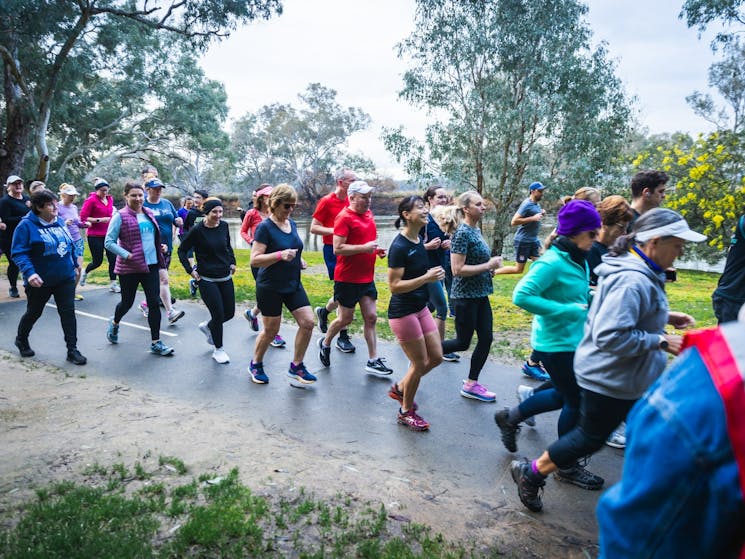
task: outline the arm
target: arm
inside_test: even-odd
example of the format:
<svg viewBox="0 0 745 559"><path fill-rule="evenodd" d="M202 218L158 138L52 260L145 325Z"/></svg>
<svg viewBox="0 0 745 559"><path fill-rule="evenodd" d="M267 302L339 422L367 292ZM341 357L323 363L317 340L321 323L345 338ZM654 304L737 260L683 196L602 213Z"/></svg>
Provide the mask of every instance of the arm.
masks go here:
<svg viewBox="0 0 745 559"><path fill-rule="evenodd" d="M242 221L241 227L239 233L241 237L247 244L251 245L251 238L248 233L250 228L250 217L252 212L248 211L245 215Z"/></svg>
<svg viewBox="0 0 745 559"><path fill-rule="evenodd" d="M229 255L231 275L235 273L236 269L236 261L233 249L231 243L229 227L227 225L224 227L225 235L225 241L227 249Z"/></svg>
<svg viewBox="0 0 745 559"><path fill-rule="evenodd" d="M192 275L196 268L190 263L187 255L194 247L196 238L198 234L198 229L191 229L183 237L177 251L179 261L187 274Z"/></svg>
<svg viewBox="0 0 745 559"><path fill-rule="evenodd" d="M533 314L544 316L563 317L574 319L587 312L587 304L571 303L562 303L544 296L544 293L550 293L552 284L557 272L555 268L543 261L539 260L532 264L528 272L518 283L513 292L513 303Z"/></svg>
<svg viewBox="0 0 745 559"><path fill-rule="evenodd" d="M121 223L121 217L118 212L114 214L109 223L104 243L105 248L123 259L129 259L130 254L127 250L120 246L117 242L120 233Z"/></svg>
<svg viewBox="0 0 745 559"><path fill-rule="evenodd" d="M442 267L438 266L429 269L426 273L421 276L407 280L402 279L404 274L405 268L388 268L388 281L391 294L399 294L413 291L425 284L444 279L445 273Z"/></svg>
<svg viewBox="0 0 745 559"><path fill-rule="evenodd" d="M543 213L539 213L532 216L525 217L521 216L518 211L513 217L511 221L511 226L517 226L532 222L540 221L543 217Z"/></svg>
<svg viewBox="0 0 745 559"><path fill-rule="evenodd" d="M18 267L26 281L29 281L32 276L37 276L31 257L31 252L30 235L28 227L24 224L19 224L16 228L13 236L11 248L11 254L9 255Z"/></svg>
<svg viewBox="0 0 745 559"><path fill-rule="evenodd" d="M502 258L497 256L490 258L487 262L477 265L469 265L465 264L466 256L465 254L451 253L450 259L452 272L454 276L467 277L474 276L486 272L492 271L501 266Z"/></svg>
<svg viewBox="0 0 745 559"><path fill-rule="evenodd" d="M314 217L313 216L310 228L310 233L312 234L324 236L331 235L333 234L333 227L324 227L319 220Z"/></svg>
<svg viewBox="0 0 745 559"><path fill-rule="evenodd" d="M253 267L266 268L280 261L290 261L296 257L297 249L284 249L284 250L266 253L267 245L255 239L251 252L250 265Z"/></svg>
<svg viewBox="0 0 745 559"><path fill-rule="evenodd" d="M347 237L334 234L333 239L333 246L334 254L344 256L367 253L368 254L374 253L378 249L378 245L377 241L370 241L367 243L360 245L347 244L346 241Z"/></svg>

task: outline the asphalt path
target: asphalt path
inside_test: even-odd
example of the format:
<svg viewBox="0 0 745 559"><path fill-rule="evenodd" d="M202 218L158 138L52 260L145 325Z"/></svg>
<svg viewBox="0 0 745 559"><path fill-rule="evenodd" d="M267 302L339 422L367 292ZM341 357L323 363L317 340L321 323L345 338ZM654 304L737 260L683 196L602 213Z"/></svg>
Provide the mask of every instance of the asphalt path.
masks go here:
<svg viewBox="0 0 745 559"><path fill-rule="evenodd" d="M369 465L409 472L421 471L453 481L488 507L509 507L529 514L519 502L509 471L510 460L524 456L535 458L555 439L557 412L538 416L536 428L524 426L518 442L519 452L512 455L503 448L493 417L496 410L516 404L515 390L518 384L536 384L520 374L518 367L489 359L479 380L498 394L497 405L470 400L458 395L462 380L467 376L469 356L463 356L461 363L444 363L423 379L417 395L421 415L432 424L428 433L414 433L396 423L397 404L386 395L392 379L400 379L409 363L398 344L379 341L379 355L386 358L395 374L382 378L365 372L366 347L362 336L352 337L358 352L349 355L332 348L330 368L324 368L318 358L317 341L321 334L316 328L304 362L319 380L310 388L290 387L286 374L292 350L269 348L263 364L271 382L265 386L251 383L247 370L256 335L238 309L235 318L225 325L225 348L232 361L222 366L211 359L211 348L196 325L210 317L205 306L196 300L178 302L177 307L186 311L185 317L172 326L163 319L162 340L176 349L172 358L150 355L148 322L134 306L121 322L118 345L111 345L105 337L106 325L120 297L104 288L86 289L84 301L76 303L79 349L88 359L88 364L81 368L66 362L63 338L53 299L32 331L30 341L36 359L88 377L109 378L149 392L182 401L185 407L209 404L210 408L285 431L309 443L375 456L376 464ZM592 538L597 531L594 510L599 494L551 480L547 481L543 515L534 515ZM25 309L25 299L0 303L0 323L4 334L0 338L0 348L17 354L13 341L18 321ZM588 469L606 478L606 488L620 479L623 452L607 447L593 457ZM281 333L291 348L296 330L292 324L282 324Z"/></svg>

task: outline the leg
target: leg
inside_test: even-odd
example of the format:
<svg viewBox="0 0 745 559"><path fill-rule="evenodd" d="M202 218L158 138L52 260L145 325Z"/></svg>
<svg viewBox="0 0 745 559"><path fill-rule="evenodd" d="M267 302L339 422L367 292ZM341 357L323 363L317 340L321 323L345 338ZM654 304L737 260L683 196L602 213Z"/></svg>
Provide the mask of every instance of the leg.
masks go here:
<svg viewBox="0 0 745 559"><path fill-rule="evenodd" d="M199 281L199 292L202 299L210 314L210 320L207 325L210 331L215 349L223 348L223 324L225 317L223 302L218 282Z"/></svg>
<svg viewBox="0 0 745 559"><path fill-rule="evenodd" d="M160 300L163 304L168 317L171 313L172 309L171 300L171 295L169 281L168 269L159 269L159 292Z"/></svg>
<svg viewBox="0 0 745 559"><path fill-rule="evenodd" d="M149 310L148 315L148 322L153 343L160 340L161 313L159 303L159 274L157 265L151 265L148 274L140 274L140 283L144 291Z"/></svg>
<svg viewBox="0 0 745 559"><path fill-rule="evenodd" d="M120 276L121 284L121 299L115 309L113 321L115 325L118 325L121 320L131 308L134 303L137 288L140 281L140 274L124 274ZM155 306L159 310L157 300Z"/></svg>
<svg viewBox="0 0 745 559"><path fill-rule="evenodd" d="M314 317L312 308L308 305L296 309L292 311L293 316L295 319L299 328L295 338L293 364L299 365L303 360L309 344L314 326Z"/></svg>
<svg viewBox="0 0 745 559"><path fill-rule="evenodd" d="M108 272L110 281L116 281L117 277L115 273L116 254L108 250L104 249L108 263Z"/></svg>
<svg viewBox="0 0 745 559"><path fill-rule="evenodd" d="M429 296L429 301L434 307L436 314L436 322L438 331L440 335L440 339L444 341L445 325L448 310L443 282L432 282L427 285Z"/></svg>
<svg viewBox="0 0 745 559"><path fill-rule="evenodd" d="M436 331L432 331L417 339L405 342L401 341L401 346L411 363L406 375L398 384L404 395L401 409L405 412L413 407L415 397L421 378L442 362L442 353L440 340Z"/></svg>
<svg viewBox="0 0 745 559"><path fill-rule="evenodd" d="M279 331L281 323L281 315L275 316L267 316L262 309L262 322L264 327L257 337L255 343L253 361L255 363L259 363L263 362L263 358L270 343Z"/></svg>
<svg viewBox="0 0 745 559"><path fill-rule="evenodd" d="M377 358L377 340L375 327L377 319L376 300L369 296L364 296L360 299L359 304L363 320L363 326L364 336L368 347L369 359L373 360Z"/></svg>
<svg viewBox="0 0 745 559"><path fill-rule="evenodd" d="M476 326L476 308L475 299L452 299L455 312L455 324L456 338L451 340L445 340L442 344L442 352L446 354L456 351L463 351L469 348Z"/></svg>
<svg viewBox="0 0 745 559"><path fill-rule="evenodd" d="M535 351L537 355L549 374L555 388L563 399L563 404L557 427L559 438L572 430L578 421L580 401L580 390L577 384L573 368L574 352L545 352Z"/></svg>
<svg viewBox="0 0 745 559"><path fill-rule="evenodd" d="M54 297L62 328L67 349L72 350L77 348L77 329L74 300L75 290L75 281L71 280L55 287L51 291Z"/></svg>
<svg viewBox="0 0 745 559"><path fill-rule="evenodd" d="M88 242L91 255L91 262L86 266L85 273L87 274L96 269L102 264L104 251L104 237L96 237L88 236Z"/></svg>
<svg viewBox="0 0 745 559"><path fill-rule="evenodd" d="M334 338L341 330L346 328L353 321L354 315L354 307L351 308L343 306L339 303L337 311L337 318L329 324L327 333L324 342L324 346L330 346Z"/></svg>
<svg viewBox="0 0 745 559"><path fill-rule="evenodd" d="M26 311L19 321L17 332L17 336L21 341L28 342L28 338L35 323L41 315L47 302L51 296L52 292L49 288L43 286L38 288L33 287L29 285L25 288L27 300L27 306Z"/></svg>
<svg viewBox="0 0 745 559"><path fill-rule="evenodd" d="M493 317L488 297L478 299L476 310L476 324L475 324L477 339L477 343L474 349L471 360L471 365L468 379L474 381L478 381L480 373L488 357L489 351L493 341Z"/></svg>

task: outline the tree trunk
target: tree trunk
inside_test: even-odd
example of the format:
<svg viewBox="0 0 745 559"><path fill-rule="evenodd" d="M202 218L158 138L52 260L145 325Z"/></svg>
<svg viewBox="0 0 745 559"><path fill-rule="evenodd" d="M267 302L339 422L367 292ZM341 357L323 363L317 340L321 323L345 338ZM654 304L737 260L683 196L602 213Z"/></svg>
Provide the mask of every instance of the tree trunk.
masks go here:
<svg viewBox="0 0 745 559"><path fill-rule="evenodd" d="M0 180L4 184L5 179L12 174L22 176L24 160L30 137L30 133L33 129L33 117L26 99L8 65L4 63L4 95L7 117L5 131L0 148Z"/></svg>

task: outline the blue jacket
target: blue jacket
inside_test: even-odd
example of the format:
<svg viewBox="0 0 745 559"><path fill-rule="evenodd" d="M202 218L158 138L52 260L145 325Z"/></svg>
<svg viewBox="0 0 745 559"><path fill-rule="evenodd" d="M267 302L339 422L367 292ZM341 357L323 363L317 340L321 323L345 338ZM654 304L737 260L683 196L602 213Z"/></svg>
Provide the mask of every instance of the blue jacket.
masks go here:
<svg viewBox="0 0 745 559"><path fill-rule="evenodd" d="M692 347L682 354L633 408L627 419L627 442L622 480L602 496L597 509L600 532L600 549L602 558L669 558L736 557L745 541L745 501L728 432L723 402L698 348ZM731 323L742 328L743 324Z"/></svg>
<svg viewBox="0 0 745 559"><path fill-rule="evenodd" d="M77 264L74 252L74 244L65 224L61 219L57 218L56 222L48 225L42 223L38 216L30 211L19 223L14 233L12 243L11 256L23 275L24 285L28 285L28 278L37 273L42 278L45 287L52 287L71 280L75 280L75 269Z"/></svg>

